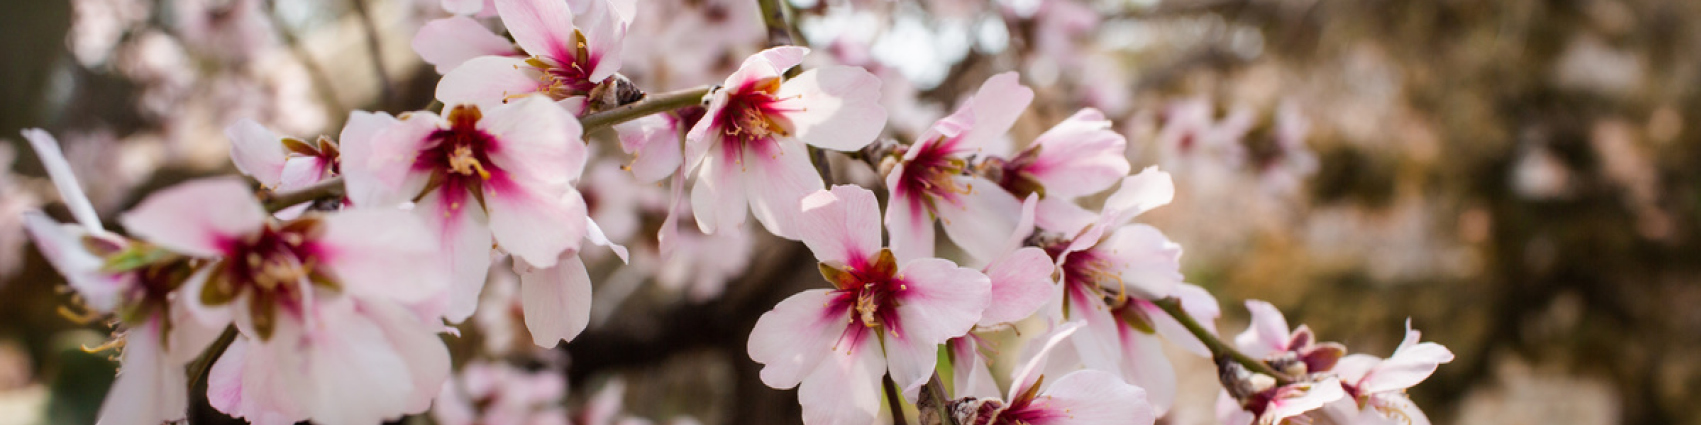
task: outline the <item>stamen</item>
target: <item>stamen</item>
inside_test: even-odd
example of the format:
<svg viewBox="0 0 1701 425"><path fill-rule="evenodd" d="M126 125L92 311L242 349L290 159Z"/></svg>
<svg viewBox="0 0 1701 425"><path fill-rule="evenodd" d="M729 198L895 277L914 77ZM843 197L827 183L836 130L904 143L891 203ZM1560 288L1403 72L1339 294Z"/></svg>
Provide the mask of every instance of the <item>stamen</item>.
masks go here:
<svg viewBox="0 0 1701 425"><path fill-rule="evenodd" d="M451 172L464 175L472 175L476 172L481 178L487 180L490 178L490 174L474 156L470 146L458 146L448 157L448 162Z"/></svg>

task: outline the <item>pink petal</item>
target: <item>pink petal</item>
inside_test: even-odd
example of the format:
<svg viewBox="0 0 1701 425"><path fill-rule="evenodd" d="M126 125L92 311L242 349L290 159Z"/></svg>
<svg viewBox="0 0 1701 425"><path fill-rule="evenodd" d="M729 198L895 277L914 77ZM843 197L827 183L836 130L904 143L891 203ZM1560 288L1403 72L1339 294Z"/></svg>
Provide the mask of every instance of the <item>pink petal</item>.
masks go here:
<svg viewBox="0 0 1701 425"><path fill-rule="evenodd" d="M973 337L962 337L949 340L948 344L953 356L953 395L959 397L996 398L1000 396L997 386L985 359L979 354Z"/></svg>
<svg viewBox="0 0 1701 425"><path fill-rule="evenodd" d="M920 197L926 195L911 192L903 188L898 182L905 166L901 162L887 177L887 187L890 195L884 221L889 231L890 241L889 245L895 256L900 262L914 259L934 257L935 233L933 218L923 205Z"/></svg>
<svg viewBox="0 0 1701 425"><path fill-rule="evenodd" d="M1054 267L1052 260L1043 250L1035 247L1026 247L994 261L985 271L990 281L990 302L978 323L981 327L1018 321L1029 316L1048 301L1054 289L1051 278Z"/></svg>
<svg viewBox="0 0 1701 425"><path fill-rule="evenodd" d="M406 303L418 302L439 295L448 288L448 275L441 269L421 266L434 263L441 246L438 239L424 220L414 214L396 209L371 208L347 210L324 216L325 231L319 243L324 251L321 259L351 294L376 299L391 299Z"/></svg>
<svg viewBox="0 0 1701 425"><path fill-rule="evenodd" d="M969 188L969 193L957 196L953 202L938 201L936 212L948 237L973 258L984 262L996 257L1004 239L1012 234L1018 223L1022 201L994 183L979 177L959 177L959 183Z"/></svg>
<svg viewBox="0 0 1701 425"><path fill-rule="evenodd" d="M1085 325L1080 321L1070 321L1057 326L1044 335L1042 339L1036 339L1040 344L1027 346L1031 352L1024 353L1022 362L1011 372L1012 376L1011 383L1007 399L1013 399L1029 389L1040 379L1040 373L1051 363L1049 359L1054 351L1061 349L1067 351L1068 346L1064 346L1062 342L1069 340Z"/></svg>
<svg viewBox="0 0 1701 425"><path fill-rule="evenodd" d="M1126 138L1110 129L1111 124L1099 111L1089 108L1080 111L1035 139L1034 144L1040 149L1037 160L1024 170L1045 186L1047 197L1073 198L1103 191L1129 173L1130 166L1126 158Z"/></svg>
<svg viewBox="0 0 1701 425"><path fill-rule="evenodd" d="M649 183L661 180L678 169L683 161L681 146L681 134L673 119L663 115L650 115L634 120L614 125L623 151L636 157L628 167L641 183Z"/></svg>
<svg viewBox="0 0 1701 425"><path fill-rule="evenodd" d="M600 82L614 74L621 67L623 42L629 21L624 21L611 2L604 0L594 0L582 16L584 25L581 32L585 35L587 53L594 66L588 74L588 80L595 82Z"/></svg>
<svg viewBox="0 0 1701 425"><path fill-rule="evenodd" d="M704 234L714 234L721 231L737 231L745 221L748 204L745 184L741 165L731 160L717 145L711 152L712 158L705 159L697 169L696 181L690 193L691 209L699 228Z"/></svg>
<svg viewBox="0 0 1701 425"><path fill-rule="evenodd" d="M496 0L495 6L506 28L520 46L530 55L547 57L564 64L573 58L575 49L573 14L565 2L558 0Z"/></svg>
<svg viewBox="0 0 1701 425"><path fill-rule="evenodd" d="M802 406L804 423L812 425L873 425L879 416L883 391L880 386L882 373L885 369L879 349L864 349L851 352L834 351L830 353L808 377L803 380L798 392L799 402Z"/></svg>
<svg viewBox="0 0 1701 425"><path fill-rule="evenodd" d="M617 256L624 263L629 263L629 252L626 247L618 244L612 241L606 236L601 228L596 221L587 216L586 219L586 239L595 245L606 247L615 252Z"/></svg>
<svg viewBox="0 0 1701 425"><path fill-rule="evenodd" d="M1111 226L1123 224L1129 219L1159 206L1166 205L1174 198L1174 187L1170 175L1153 167L1148 167L1140 173L1123 179L1120 187L1105 201L1104 210Z"/></svg>
<svg viewBox="0 0 1701 425"><path fill-rule="evenodd" d="M1298 416L1317 409L1346 396L1345 392L1337 379L1331 377L1322 381L1310 383L1296 383L1277 389L1277 395L1270 402L1260 419L1269 423L1280 423L1285 419Z"/></svg>
<svg viewBox="0 0 1701 425"><path fill-rule="evenodd" d="M849 323L847 312L828 309L835 296L831 291L824 289L802 291L785 299L760 317L751 332L747 350L751 359L764 365L761 372L762 381L770 387L786 389L797 385L818 368L842 366L831 362L823 366L823 360L829 357L843 357L847 351L874 352L877 356L879 351L864 349L871 341L841 340Z"/></svg>
<svg viewBox="0 0 1701 425"><path fill-rule="evenodd" d="M589 322L592 305L592 289L589 275L582 260L575 254L566 254L551 268L536 268L521 258L516 259L515 268L521 279L521 294L525 322L536 345L546 348L554 347L562 340L570 341L585 329Z"/></svg>
<svg viewBox="0 0 1701 425"><path fill-rule="evenodd" d="M710 96L703 117L687 131L684 143L685 172L694 171L709 158L711 154L721 158L725 156L725 146L737 144L728 141L722 131L721 123L717 123L717 119L725 108L730 98L730 94L724 90L717 90Z"/></svg>
<svg viewBox="0 0 1701 425"><path fill-rule="evenodd" d="M511 178L545 183L550 190L559 190L582 175L588 155L585 145L581 139L582 129L577 119L542 96L530 96L487 110L477 126L495 138L498 147L491 152L491 159L497 166L510 173Z"/></svg>
<svg viewBox="0 0 1701 425"><path fill-rule="evenodd" d="M482 56L514 56L518 54L513 44L506 39L494 33L473 19L463 16L455 16L447 18L434 20L422 26L412 41L412 47L424 61L435 66L438 74L447 74L468 60ZM478 8L482 8L482 0L445 0L445 2L456 1L473 4Z"/></svg>
<svg viewBox="0 0 1701 425"><path fill-rule="evenodd" d="M406 359L386 337L383 329L368 316L355 312L350 304L321 307L319 323L329 325L310 329L310 336L298 341L292 338L274 338L265 349L284 351L278 356L304 356L310 388L306 397L299 399L307 403L313 420L322 423L379 423L385 420L398 418L408 407L415 383ZM416 327L413 332L425 332L425 336L433 336L428 332ZM441 383L425 383L433 388Z"/></svg>
<svg viewBox="0 0 1701 425"><path fill-rule="evenodd" d="M1175 401L1177 393L1177 378L1175 368L1163 353L1163 349L1159 338L1139 331L1129 326L1119 327L1122 355L1122 377L1128 382L1145 390L1148 399L1156 415L1161 416L1165 414Z"/></svg>
<svg viewBox="0 0 1701 425"><path fill-rule="evenodd" d="M1432 342L1419 343L1420 333L1411 329L1410 320L1407 320L1407 337L1391 356L1383 361L1373 369L1358 383L1360 392L1376 393L1400 391L1416 385L1429 377L1440 364L1451 362L1455 358L1452 352L1442 345Z"/></svg>
<svg viewBox="0 0 1701 425"><path fill-rule="evenodd" d="M101 407L98 423L114 425L123 424L154 424L184 419L187 407L186 395L187 381L181 363L170 362L160 345L160 326L158 321L151 321L147 324L130 330L123 352L121 368Z"/></svg>
<svg viewBox="0 0 1701 425"><path fill-rule="evenodd" d="M1286 345L1290 336L1289 326L1281 312L1274 306L1267 302L1256 300L1248 300L1244 303L1251 316L1251 323L1245 331L1235 337L1235 344L1246 354L1254 358L1262 358L1287 349Z"/></svg>
<svg viewBox="0 0 1701 425"><path fill-rule="evenodd" d="M277 188L292 189L304 187L323 180L327 175L329 164L317 157L293 157L285 161L278 183Z"/></svg>
<svg viewBox="0 0 1701 425"><path fill-rule="evenodd" d="M1142 224L1125 225L1092 249L1105 258L1113 259L1116 273L1122 282L1099 282L1103 286L1119 290L1126 289L1130 294L1144 299L1153 300L1171 296L1182 283L1183 277L1179 270L1180 264L1181 247L1168 239L1156 228Z"/></svg>
<svg viewBox="0 0 1701 425"><path fill-rule="evenodd" d="M880 80L862 68L847 66L830 66L806 71L781 85L777 95L782 100L774 107L788 111L783 115L793 126L794 137L808 144L823 148L844 151L854 151L862 148L878 137L885 125L887 113L880 103Z"/></svg>
<svg viewBox="0 0 1701 425"><path fill-rule="evenodd" d="M230 155L233 162L241 172L254 178L267 187L279 187L286 161L286 153L278 135L251 119L243 118L232 124L223 131L226 137L232 141Z"/></svg>
<svg viewBox="0 0 1701 425"><path fill-rule="evenodd" d="M1011 71L995 75L986 80L964 108L971 111L972 124L960 137L962 147L971 149L990 146L992 142L1007 133L1031 102L1035 93L1032 90L1020 84L1018 73Z"/></svg>
<svg viewBox="0 0 1701 425"><path fill-rule="evenodd" d="M351 172L345 173L345 180L368 180L364 182L352 181L347 185L360 190L350 192L357 205L387 206L412 200L427 183L428 175L413 169L416 158L428 145L431 134L443 128L446 124L442 118L430 112L413 112L401 115L398 120L372 135L368 157L364 160L366 172L357 173ZM354 163L360 157L352 156L343 161L345 169L359 166Z"/></svg>
<svg viewBox="0 0 1701 425"><path fill-rule="evenodd" d="M384 190L377 180L375 172L371 166L373 155L375 139L382 131L398 122L395 118L384 112L369 112L356 110L351 112L338 140L340 153L340 170L344 180L347 197L353 205L362 207L371 206L387 206L405 201L405 196L398 192Z"/></svg>
<svg viewBox="0 0 1701 425"><path fill-rule="evenodd" d="M830 191L824 190L818 191L802 199L798 237L816 256L823 263L842 267L869 260L875 256L881 247L881 231L878 202L872 192L856 186L838 185Z"/></svg>
<svg viewBox="0 0 1701 425"><path fill-rule="evenodd" d="M1041 393L1029 407L1032 417L1028 422L1034 425L1059 424L1084 425L1136 424L1147 425L1152 424L1156 417L1154 409L1146 400L1146 391L1124 382L1118 377L1107 372L1092 370L1082 370L1062 376L1045 391Z"/></svg>
<svg viewBox="0 0 1701 425"><path fill-rule="evenodd" d="M361 309L377 324L396 353L403 354L412 386L411 391L405 399L403 413L414 414L423 412L430 407L432 402L450 373L450 357L446 346L437 331L442 328L440 320L422 321L400 305L384 302L361 302Z"/></svg>
<svg viewBox="0 0 1701 425"><path fill-rule="evenodd" d="M258 231L268 215L254 199L246 184L235 178L210 178L186 182L157 192L142 201L138 206L122 215L120 221L131 234L171 250L195 256L212 257L224 254L224 244L229 241Z"/></svg>
<svg viewBox="0 0 1701 425"><path fill-rule="evenodd" d="M1120 374L1127 373L1121 370L1126 353L1123 354L1119 331L1126 325L1114 317L1102 300L1081 290L1067 290L1070 294L1070 306L1071 320L1083 322L1082 329L1070 339L1076 353L1085 367Z"/></svg>
<svg viewBox="0 0 1701 425"><path fill-rule="evenodd" d="M490 267L493 236L485 214L480 208L461 208L449 214L441 191L433 191L420 201L416 211L426 219L429 225L439 236L442 248L443 264L449 268L449 308L444 317L454 323L462 322L473 313L476 308L480 291L484 285Z"/></svg>
<svg viewBox="0 0 1701 425"><path fill-rule="evenodd" d="M480 56L468 60L444 75L438 84L435 96L446 105L473 104L488 108L508 102L510 98L538 93L540 83L540 71L528 64L521 58L501 56Z"/></svg>
<svg viewBox="0 0 1701 425"><path fill-rule="evenodd" d="M70 165L61 151L57 140L49 133L40 129L23 129L22 134L30 143L49 175L60 195L62 201L71 212L76 221L91 234L101 235L108 233L103 227L97 213L77 181Z"/></svg>
<svg viewBox="0 0 1701 425"><path fill-rule="evenodd" d="M1039 201L1036 210L1035 225L1041 229L1067 235L1079 234L1086 226L1092 225L1100 218L1100 214L1086 209L1069 200L1058 197L1048 197Z"/></svg>
<svg viewBox="0 0 1701 425"><path fill-rule="evenodd" d="M728 77L723 87L730 89L736 89L742 87L744 83L767 77L780 76L788 69L801 63L803 57L809 52L808 48L796 46L778 46L766 49L746 58L738 70Z"/></svg>
<svg viewBox="0 0 1701 425"><path fill-rule="evenodd" d="M779 153L765 153L747 148L744 155L744 164L747 168L743 175L752 214L774 235L791 239L795 238L800 199L811 193L823 189L824 183L811 162L805 147L797 142L780 141L776 143Z"/></svg>
<svg viewBox="0 0 1701 425"><path fill-rule="evenodd" d="M488 185L483 196L490 215L489 227L500 249L539 267L551 267L564 252L576 251L585 235L586 206L582 198L570 188L565 196L549 197L547 191L532 187L520 187L504 192L493 192Z"/></svg>
<svg viewBox="0 0 1701 425"><path fill-rule="evenodd" d="M933 370L936 357L931 354L937 350L937 346L950 338L966 334L979 319L989 302L990 283L986 277L977 271L959 267L947 260L928 258L909 261L900 267L898 276L906 285L896 296L899 303L897 309L899 324L889 329L893 337L887 339L888 360L891 364L893 377L907 395L914 396L914 390L924 383ZM904 358L906 351L921 358Z"/></svg>
<svg viewBox="0 0 1701 425"><path fill-rule="evenodd" d="M83 238L89 235L85 228L75 225L58 223L35 211L28 211L23 214L24 227L39 252L66 280L89 307L98 312L110 312L117 307L122 292L132 284L122 276L100 272L105 263L104 259L89 252L83 245Z"/></svg>

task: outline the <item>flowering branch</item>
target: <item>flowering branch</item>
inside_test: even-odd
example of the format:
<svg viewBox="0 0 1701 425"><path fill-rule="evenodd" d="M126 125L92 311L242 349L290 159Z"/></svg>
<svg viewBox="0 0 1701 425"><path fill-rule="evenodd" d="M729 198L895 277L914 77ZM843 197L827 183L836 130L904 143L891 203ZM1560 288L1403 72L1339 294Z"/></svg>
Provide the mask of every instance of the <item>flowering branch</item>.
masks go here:
<svg viewBox="0 0 1701 425"><path fill-rule="evenodd" d="M587 134L599 129L607 127L652 114L669 111L685 107L699 104L703 101L703 97L711 91L712 86L702 86L694 88L664 93L649 95L642 100L624 105L601 112L589 114L580 118L580 122Z"/></svg>
<svg viewBox="0 0 1701 425"><path fill-rule="evenodd" d="M1266 363L1252 358L1225 343L1214 334L1207 330L1184 311L1178 299L1170 297L1152 301L1152 302L1170 316L1178 321L1192 334L1207 346L1214 358L1220 359L1225 357L1230 359L1251 371L1270 376L1276 379L1279 385L1287 385L1293 382L1292 378L1275 370Z"/></svg>

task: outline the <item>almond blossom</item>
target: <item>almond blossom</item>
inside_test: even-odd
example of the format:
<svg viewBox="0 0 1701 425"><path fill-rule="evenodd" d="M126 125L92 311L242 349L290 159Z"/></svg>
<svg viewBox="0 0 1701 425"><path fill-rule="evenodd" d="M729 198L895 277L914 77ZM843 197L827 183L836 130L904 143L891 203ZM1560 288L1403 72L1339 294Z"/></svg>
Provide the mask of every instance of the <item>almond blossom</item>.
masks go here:
<svg viewBox="0 0 1701 425"><path fill-rule="evenodd" d="M989 302L987 278L974 270L962 268L939 258L912 259L900 265L890 250L881 248L878 205L872 192L853 186L837 186L831 191L819 191L802 200L800 238L821 262L821 272L836 288L808 290L785 299L757 321L747 348L752 359L765 365L760 373L764 383L777 389L798 386L806 424L870 424L879 415L880 376L889 373L906 398L913 401L935 367L938 346L949 338L964 334L976 323Z"/></svg>
<svg viewBox="0 0 1701 425"><path fill-rule="evenodd" d="M1341 380L1347 396L1324 407L1323 412L1328 418L1338 424L1384 424L1427 425L1429 420L1404 392L1426 379L1442 364L1451 362L1455 355L1445 347L1435 342L1419 342L1422 333L1412 329L1409 318L1406 324L1406 336L1391 356L1385 359L1365 354L1354 354L1343 357L1335 365L1332 370Z"/></svg>
<svg viewBox="0 0 1701 425"><path fill-rule="evenodd" d="M488 109L466 104L451 106L445 118L425 111L405 114L372 136L368 147L345 146L346 179L351 202L358 207L384 207L412 201L414 213L424 219L441 241L451 281L444 316L455 323L464 320L476 308L477 296L492 261L492 245L514 256L519 269L551 269L567 254L575 253L581 239L589 233L585 204L571 184L583 172L586 155L578 122L542 96L531 96ZM553 300L568 296L564 293L589 293L588 280L543 280L549 285L536 287ZM575 277L576 256L569 255L568 268L557 274L532 274L536 277Z"/></svg>
<svg viewBox="0 0 1701 425"><path fill-rule="evenodd" d="M209 376L209 402L221 411L259 423L290 423L308 419L329 423L371 423L425 410L433 393L422 386L435 387L447 372L447 351L435 334L440 328L402 308L400 304L429 298L446 288L442 275L416 265L430 261L436 241L421 221L402 211L379 209L355 210L279 223L271 221L243 183L228 178L192 181L158 192L121 217L126 228L143 239L178 254L212 260L181 289L195 298L187 303L197 320L214 327L233 322L241 335L215 363Z"/></svg>
<svg viewBox="0 0 1701 425"><path fill-rule="evenodd" d="M1345 347L1335 342L1317 342L1314 333L1305 325L1291 331L1281 312L1268 302L1250 300L1245 303L1252 317L1249 327L1235 338L1235 345L1247 356L1264 362L1277 372L1294 381L1280 384L1274 377L1249 371L1236 365L1222 375L1226 389L1219 398L1218 417L1224 425L1276 424L1293 417L1312 414L1346 396L1341 378L1330 372L1345 355Z"/></svg>
<svg viewBox="0 0 1701 425"><path fill-rule="evenodd" d="M98 423L107 425L128 424L154 424L182 419L187 409L185 368L219 332L192 319L176 291L189 280L205 276L192 274L187 258L145 255L156 251L105 230L53 137L41 129L28 129L23 132L61 193L61 198L77 220L76 224L59 224L34 211L23 215L26 229L40 252L66 279L85 307L95 314L116 314L121 327L121 370L101 408Z"/></svg>
<svg viewBox="0 0 1701 425"><path fill-rule="evenodd" d="M1019 83L1017 73L1007 72L990 77L965 104L951 115L935 123L905 150L902 158L886 177L885 183L892 196L885 218L886 225L892 229L892 248L900 258L932 257L934 241L933 219L937 218L942 223L947 236L978 261L990 260L1003 237L1009 234L1016 224L1022 201L992 181L971 173L971 156L995 153L986 151L1008 131L1033 98L1033 91Z"/></svg>
<svg viewBox="0 0 1701 425"><path fill-rule="evenodd" d="M1099 110L1089 108L1081 110L1035 138L1032 144L1007 160L996 160L998 184L1016 196L1041 195L1037 223L1041 228L1058 232L1073 230L1090 223L1096 216L1073 203L1077 198L1106 190L1128 174L1131 168L1125 156L1127 142L1125 137L1110 129L1112 124Z"/></svg>
<svg viewBox="0 0 1701 425"><path fill-rule="evenodd" d="M706 233L735 228L745 223L746 207L772 234L795 239L797 230L792 228L798 199L822 188L824 184L812 164L806 146L850 152L868 145L881 131L887 114L878 102L881 81L859 67L829 66L809 70L787 80L783 74L801 62L808 49L791 45L767 49L750 57L713 93L704 116L685 137L686 169L696 171L696 182L690 194L698 225Z"/></svg>
<svg viewBox="0 0 1701 425"><path fill-rule="evenodd" d="M620 66L620 49L631 15L622 13L611 0L583 0L572 3L560 0L495 0L495 7L509 33L528 57L520 58L506 55L495 40L482 35L470 36L475 41L449 51L436 51L427 44L422 47L443 66L474 52L496 53L465 60L444 75L436 91L437 98L447 104L469 103L489 107L534 93L544 94L576 114L586 113L606 96L612 98L620 96L610 78ZM478 32L464 21L431 29L434 38L450 34L470 34ZM582 18L579 26L575 26L575 16Z"/></svg>
<svg viewBox="0 0 1701 425"><path fill-rule="evenodd" d="M1004 398L965 398L953 402L950 410L957 416L956 423L975 425L1120 424L1153 424L1156 417L1153 407L1146 401L1144 390L1123 381L1112 373L1088 369L1069 372L1052 382L1046 382L1041 373L1051 351L1082 326L1081 322L1072 322L1058 328L1045 341L1039 350L1014 371L1009 391Z"/></svg>

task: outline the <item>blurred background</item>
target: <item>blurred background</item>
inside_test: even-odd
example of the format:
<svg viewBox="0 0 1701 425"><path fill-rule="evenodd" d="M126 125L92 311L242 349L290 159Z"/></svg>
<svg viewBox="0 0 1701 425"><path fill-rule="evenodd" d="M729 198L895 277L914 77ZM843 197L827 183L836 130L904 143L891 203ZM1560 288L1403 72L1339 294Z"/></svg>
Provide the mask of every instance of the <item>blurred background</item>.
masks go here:
<svg viewBox="0 0 1701 425"><path fill-rule="evenodd" d="M1701 258L1701 2L1686 0L947 0L925 2L795 0L799 28L819 61L866 66L885 80L890 137L906 142L994 73L1017 69L1039 95L1010 138L1022 144L1084 106L1102 109L1128 138L1134 167L1157 165L1175 174L1176 202L1142 217L1182 245L1188 280L1212 290L1223 305L1222 333L1237 334L1245 323L1244 299L1267 299L1326 339L1382 357L1394 350L1406 320L1458 356L1410 394L1439 424L1701 424ZM90 424L113 375L112 352L84 352L106 341L110 328L69 319L64 282L28 243L19 213L35 209L70 218L18 130L40 126L57 135L97 210L111 218L154 190L192 177L233 173L222 128L240 118L252 118L287 136L335 135L350 109L402 112L430 105L438 74L409 45L421 24L447 15L437 0L11 0L0 15L0 424ZM566 392L541 396L585 424L623 398L625 415L662 422L685 414L707 424L797 422L795 394L763 387L742 348L751 323L782 297L820 284L810 258L766 235L752 235L731 258L699 260L723 266L695 280L638 274L605 260L596 270L601 315L587 334L555 354L526 353L513 373L553 373ZM650 92L717 82L767 39L753 0L639 0L622 72ZM1172 354L1184 378L1179 406L1163 423L1211 425L1217 388L1209 362ZM514 339L479 319L449 341L459 363L517 358L485 347ZM835 163L841 181L870 181L873 171L853 160ZM636 218L629 246L653 239L655 222ZM448 422L423 414L406 423Z"/></svg>

